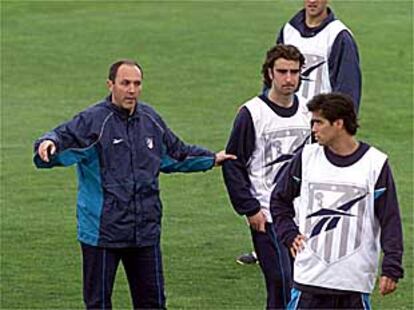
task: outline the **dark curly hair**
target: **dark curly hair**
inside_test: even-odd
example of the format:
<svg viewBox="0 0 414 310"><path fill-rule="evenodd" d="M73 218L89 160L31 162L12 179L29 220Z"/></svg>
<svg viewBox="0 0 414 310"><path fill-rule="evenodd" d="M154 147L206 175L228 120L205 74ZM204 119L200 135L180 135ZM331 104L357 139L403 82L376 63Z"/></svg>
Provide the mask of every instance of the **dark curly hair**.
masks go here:
<svg viewBox="0 0 414 310"><path fill-rule="evenodd" d="M318 112L332 124L335 120L342 119L346 130L350 135L355 135L359 126L358 123L357 116L352 98L348 95L334 92L335 93L320 94L313 97L307 104L307 106L310 112Z"/></svg>
<svg viewBox="0 0 414 310"><path fill-rule="evenodd" d="M275 61L280 58L293 61L298 61L300 66L298 67L302 68L305 62L305 57L301 53L295 46L291 45L278 44L267 51L266 57L265 61L262 66L263 82L267 88L271 88L272 80L269 76L268 71L269 68L273 68Z"/></svg>

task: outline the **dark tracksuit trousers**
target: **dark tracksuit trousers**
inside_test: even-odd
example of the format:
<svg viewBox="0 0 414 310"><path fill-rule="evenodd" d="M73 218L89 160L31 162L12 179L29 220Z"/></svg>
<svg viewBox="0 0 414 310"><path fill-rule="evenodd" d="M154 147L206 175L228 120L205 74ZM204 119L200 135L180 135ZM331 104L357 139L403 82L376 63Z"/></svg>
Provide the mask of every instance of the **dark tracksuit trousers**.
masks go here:
<svg viewBox="0 0 414 310"><path fill-rule="evenodd" d="M132 248L105 248L92 246L81 243L83 258L83 290L84 302L87 309L112 309L111 297L117 269L120 261L122 261L127 277L134 309L165 309L164 280L163 275L160 245L157 244L153 246Z"/></svg>
<svg viewBox="0 0 414 310"><path fill-rule="evenodd" d="M267 309L286 309L290 299L290 293L292 285L292 268L291 259L287 248L278 240L272 223L266 223L266 233L256 231L251 229L253 243L261 269L264 275L267 292Z"/></svg>

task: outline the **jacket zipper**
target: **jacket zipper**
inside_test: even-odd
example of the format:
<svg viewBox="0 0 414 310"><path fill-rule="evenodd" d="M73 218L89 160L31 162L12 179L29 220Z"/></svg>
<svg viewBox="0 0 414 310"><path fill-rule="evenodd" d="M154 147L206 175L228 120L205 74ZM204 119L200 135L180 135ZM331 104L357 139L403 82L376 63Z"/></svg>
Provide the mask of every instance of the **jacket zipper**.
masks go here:
<svg viewBox="0 0 414 310"><path fill-rule="evenodd" d="M126 130L128 141L130 148L130 162L133 178L134 185L133 190L134 188L133 197L133 203L134 207L133 211L135 220L134 227L134 243L137 244L137 229L138 215L136 211L137 209L136 192L136 185L137 183L135 177L135 172L133 158L133 151L134 147L130 138L129 132L129 128L132 118L128 117L126 126Z"/></svg>

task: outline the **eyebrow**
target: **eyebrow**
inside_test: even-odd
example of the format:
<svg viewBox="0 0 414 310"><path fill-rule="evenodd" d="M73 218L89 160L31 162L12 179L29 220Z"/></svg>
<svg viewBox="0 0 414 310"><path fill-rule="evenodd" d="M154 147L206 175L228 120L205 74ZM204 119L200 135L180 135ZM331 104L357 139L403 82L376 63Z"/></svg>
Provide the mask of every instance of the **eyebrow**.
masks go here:
<svg viewBox="0 0 414 310"><path fill-rule="evenodd" d="M286 72L298 73L300 70L301 69L283 69L275 68L276 71L285 73Z"/></svg>
<svg viewBox="0 0 414 310"><path fill-rule="evenodd" d="M128 79L124 79L119 82L124 83L142 83L142 80L138 79L140 80L132 80Z"/></svg>

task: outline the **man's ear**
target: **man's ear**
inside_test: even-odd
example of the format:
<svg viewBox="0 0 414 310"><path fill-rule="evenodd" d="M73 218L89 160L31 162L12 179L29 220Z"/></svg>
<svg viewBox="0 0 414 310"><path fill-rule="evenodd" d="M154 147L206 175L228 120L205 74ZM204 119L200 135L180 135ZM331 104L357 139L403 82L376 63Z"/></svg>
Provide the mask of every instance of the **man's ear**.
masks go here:
<svg viewBox="0 0 414 310"><path fill-rule="evenodd" d="M268 68L267 71L268 76L272 81L273 79L273 73L272 69L274 68Z"/></svg>
<svg viewBox="0 0 414 310"><path fill-rule="evenodd" d="M344 128L344 120L342 119L338 119L333 122L334 126L338 128L339 129Z"/></svg>
<svg viewBox="0 0 414 310"><path fill-rule="evenodd" d="M109 90L112 92L113 85L113 81L112 81L109 79L107 79L106 83Z"/></svg>

